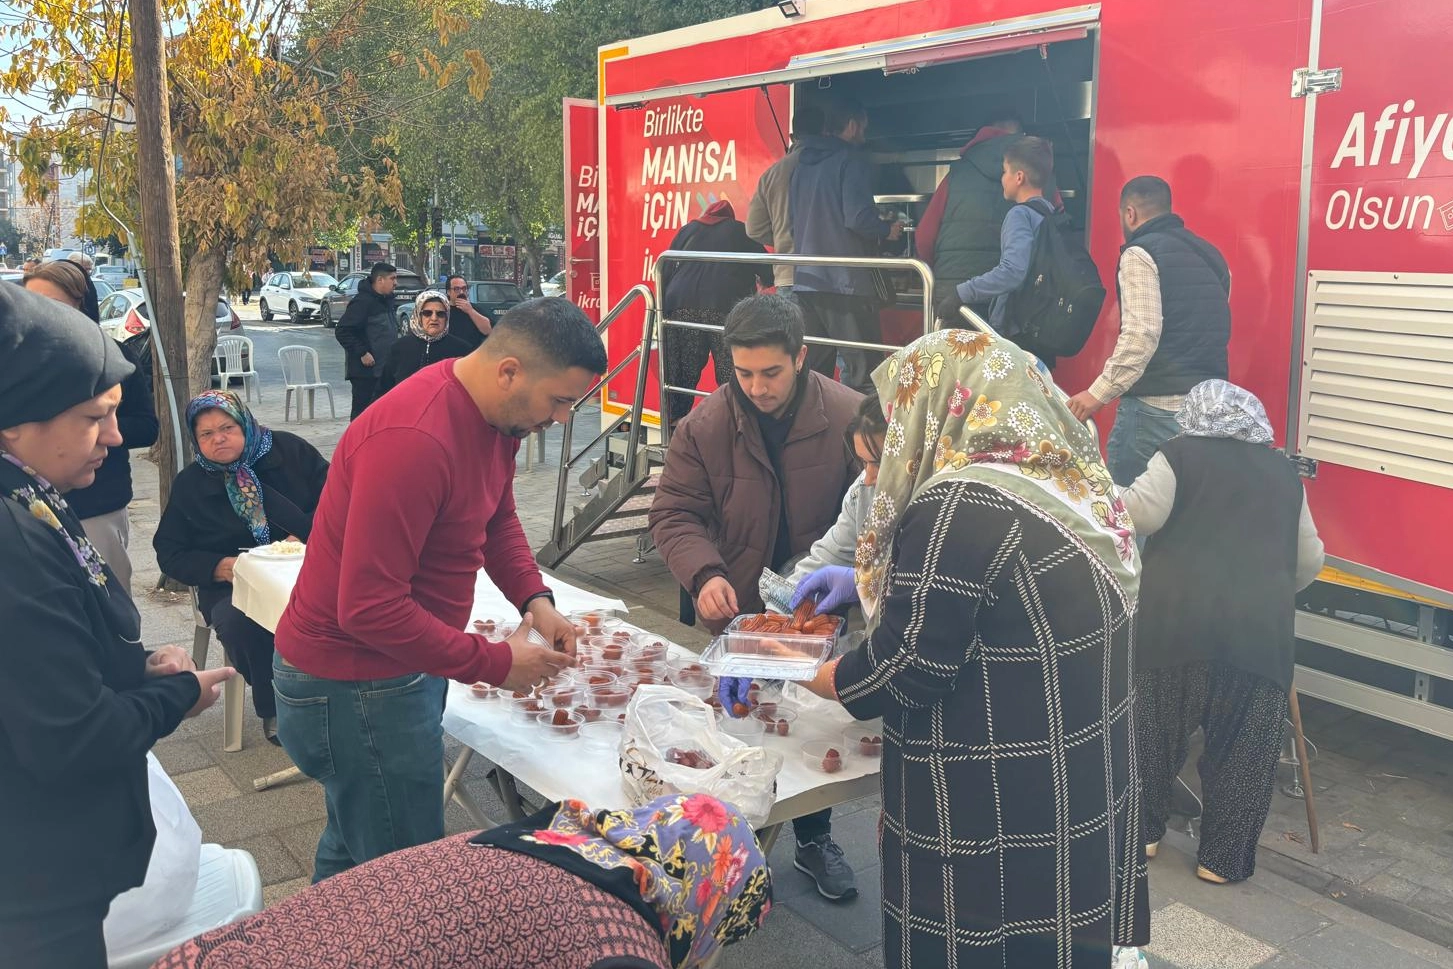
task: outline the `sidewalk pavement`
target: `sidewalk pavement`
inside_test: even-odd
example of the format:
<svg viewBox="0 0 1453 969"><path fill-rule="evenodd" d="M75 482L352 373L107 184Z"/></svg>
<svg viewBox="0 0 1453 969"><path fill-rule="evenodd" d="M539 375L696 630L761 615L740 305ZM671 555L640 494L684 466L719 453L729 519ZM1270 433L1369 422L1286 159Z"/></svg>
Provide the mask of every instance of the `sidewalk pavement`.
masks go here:
<svg viewBox="0 0 1453 969"><path fill-rule="evenodd" d="M1278 792L1260 845L1258 874L1246 884L1214 887L1196 879L1189 818L1176 819L1151 867L1153 922L1148 958L1153 969L1426 969L1453 966L1453 914L1453 744L1312 700L1302 700L1306 730L1319 749L1311 765L1323 840L1321 855L1311 855L1302 803ZM220 703L157 745L156 754L187 798L207 840L244 848L257 859L269 905L307 886L325 811L320 788L304 778L259 793L251 781L289 766L285 753L263 741L257 716L247 709L242 752L223 753ZM876 839L878 798L870 797L834 809L834 834L859 874L860 898L847 904L827 903L792 866L790 837L780 839L772 854L777 906L762 932L724 954L724 968L756 966L866 969L883 965ZM696 649L707 637L676 622L677 587L657 555L636 565L630 538L586 544L557 571L566 580L627 601L635 621ZM349 400L332 334L319 327L256 323L254 302L247 325L259 359L265 399L252 405L262 423L299 433L329 457L347 419L284 424L276 347L296 342L317 347L345 419ZM131 505L134 582L147 645L192 641L189 599L150 592L159 578L150 544L158 516L156 468L139 454L134 462L137 498ZM541 546L551 523L561 432L547 434L547 463L516 475L516 498L531 545ZM486 779L484 758L474 758L464 783L487 814L502 818L501 804ZM446 820L451 833L473 827L458 806L449 805ZM221 650L214 643L210 665L221 665ZM1186 778L1195 789L1193 752Z"/></svg>

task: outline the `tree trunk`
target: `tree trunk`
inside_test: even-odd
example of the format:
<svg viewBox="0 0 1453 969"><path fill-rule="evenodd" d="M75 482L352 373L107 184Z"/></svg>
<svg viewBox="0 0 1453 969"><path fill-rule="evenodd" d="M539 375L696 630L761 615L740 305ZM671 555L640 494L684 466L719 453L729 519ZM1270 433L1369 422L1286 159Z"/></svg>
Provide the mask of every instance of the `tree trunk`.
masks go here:
<svg viewBox="0 0 1453 969"><path fill-rule="evenodd" d="M517 246L522 247L526 252L525 288L528 295L535 296L543 295L540 284L540 268L542 264L542 254L537 240L520 217L511 207L509 214Z"/></svg>
<svg viewBox="0 0 1453 969"><path fill-rule="evenodd" d="M165 351L171 386L178 408L184 407L188 398L187 343L183 324L181 265L165 44L162 15L158 0L130 0L132 58L134 66L136 132L142 247L146 268L145 279L154 345ZM166 507L173 478L182 462L188 459L185 435L178 441L176 417L169 407L166 380L159 362L155 368L158 412L163 429L153 453L158 465L161 507Z"/></svg>
<svg viewBox="0 0 1453 969"><path fill-rule="evenodd" d="M215 311L221 288L226 261L226 252L220 249L206 249L193 254L187 263L184 315L187 344L186 372L189 390L187 400L210 387L211 362L216 343Z"/></svg>

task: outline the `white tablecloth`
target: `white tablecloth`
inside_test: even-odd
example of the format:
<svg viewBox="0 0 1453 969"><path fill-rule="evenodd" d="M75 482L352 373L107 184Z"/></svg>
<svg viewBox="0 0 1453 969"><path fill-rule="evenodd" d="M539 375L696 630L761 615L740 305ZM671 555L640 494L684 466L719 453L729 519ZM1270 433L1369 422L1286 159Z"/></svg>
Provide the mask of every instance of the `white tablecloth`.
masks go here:
<svg viewBox="0 0 1453 969"><path fill-rule="evenodd" d="M264 558L253 554L242 554L234 567L233 604L246 615L267 629L275 631L302 566L302 557L291 559ZM557 607L563 612L598 610L625 611L626 605L620 600L603 597L574 586L548 573L542 573L546 584L554 594ZM518 618L518 612L498 589L482 569L477 577L470 619L493 618Z"/></svg>

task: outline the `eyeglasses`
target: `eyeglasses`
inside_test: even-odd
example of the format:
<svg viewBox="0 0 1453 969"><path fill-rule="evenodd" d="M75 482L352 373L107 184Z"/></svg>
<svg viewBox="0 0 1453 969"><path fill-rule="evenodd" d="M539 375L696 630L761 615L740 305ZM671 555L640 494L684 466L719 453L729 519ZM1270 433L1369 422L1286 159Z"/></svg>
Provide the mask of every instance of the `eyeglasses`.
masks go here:
<svg viewBox="0 0 1453 969"><path fill-rule="evenodd" d="M425 310L420 310L418 315L422 318L444 318L448 316L447 311L424 309Z"/></svg>
<svg viewBox="0 0 1453 969"><path fill-rule="evenodd" d="M218 436L224 437L228 437L240 431L240 427L234 423L227 423L212 429L200 432L196 435L199 442L207 442Z"/></svg>
<svg viewBox="0 0 1453 969"><path fill-rule="evenodd" d="M456 286L451 286L449 290L450 292L463 293L467 292L467 285L458 285Z"/></svg>

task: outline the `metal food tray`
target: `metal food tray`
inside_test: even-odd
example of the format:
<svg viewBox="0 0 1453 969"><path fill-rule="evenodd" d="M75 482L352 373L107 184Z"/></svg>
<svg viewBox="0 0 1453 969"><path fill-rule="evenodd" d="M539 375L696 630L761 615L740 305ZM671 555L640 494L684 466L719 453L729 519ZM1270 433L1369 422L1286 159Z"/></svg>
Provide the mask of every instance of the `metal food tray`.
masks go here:
<svg viewBox="0 0 1453 969"><path fill-rule="evenodd" d="M776 633L741 632L740 627L750 616L739 616L716 638L702 655L700 660L718 676L800 681L810 679L831 655L842 625L840 618L830 634ZM773 650L769 652L763 644L768 640L789 648L797 656L785 657Z"/></svg>

